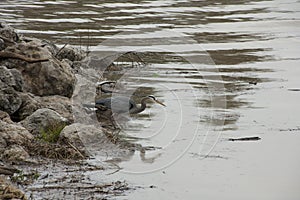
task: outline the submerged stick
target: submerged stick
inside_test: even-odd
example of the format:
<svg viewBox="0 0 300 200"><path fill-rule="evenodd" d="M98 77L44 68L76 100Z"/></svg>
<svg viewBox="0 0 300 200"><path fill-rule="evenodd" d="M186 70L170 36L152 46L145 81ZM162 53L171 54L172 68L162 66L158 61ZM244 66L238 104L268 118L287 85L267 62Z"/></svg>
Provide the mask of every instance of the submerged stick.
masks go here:
<svg viewBox="0 0 300 200"><path fill-rule="evenodd" d="M232 141L256 141L261 139L262 138L255 136L257 137L249 137L235 138L230 138L227 140Z"/></svg>

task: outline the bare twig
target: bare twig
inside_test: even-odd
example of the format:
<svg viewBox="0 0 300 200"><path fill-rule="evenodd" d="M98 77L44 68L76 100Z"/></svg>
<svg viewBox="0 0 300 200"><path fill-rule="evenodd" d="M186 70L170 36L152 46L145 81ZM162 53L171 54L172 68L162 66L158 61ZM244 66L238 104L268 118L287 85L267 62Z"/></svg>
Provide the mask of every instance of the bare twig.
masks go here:
<svg viewBox="0 0 300 200"><path fill-rule="evenodd" d="M59 54L68 44L66 44L68 43L64 44L64 46L59 49L59 50L55 55L56 58Z"/></svg>
<svg viewBox="0 0 300 200"><path fill-rule="evenodd" d="M85 156L83 156L83 154L77 149L79 148L77 148L69 142L68 141L68 145L70 145L78 154L79 152L79 155L83 158L85 158Z"/></svg>

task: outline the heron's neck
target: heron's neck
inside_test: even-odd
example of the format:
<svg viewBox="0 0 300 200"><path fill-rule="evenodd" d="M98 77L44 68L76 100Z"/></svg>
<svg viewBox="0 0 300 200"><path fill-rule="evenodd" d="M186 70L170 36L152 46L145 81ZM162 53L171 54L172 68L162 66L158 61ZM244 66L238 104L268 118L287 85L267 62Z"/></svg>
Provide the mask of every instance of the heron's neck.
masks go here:
<svg viewBox="0 0 300 200"><path fill-rule="evenodd" d="M130 114L136 114L141 112L145 110L146 108L146 100L149 98L146 97L142 99L141 102L141 106L138 106L134 108L129 111Z"/></svg>

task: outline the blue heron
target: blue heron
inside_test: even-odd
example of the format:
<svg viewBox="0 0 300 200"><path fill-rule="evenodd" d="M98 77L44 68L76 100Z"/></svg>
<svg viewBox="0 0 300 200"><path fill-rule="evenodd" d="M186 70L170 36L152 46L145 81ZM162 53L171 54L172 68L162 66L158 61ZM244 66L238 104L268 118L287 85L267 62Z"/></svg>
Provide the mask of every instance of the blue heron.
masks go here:
<svg viewBox="0 0 300 200"><path fill-rule="evenodd" d="M100 99L96 100L94 108L95 107L101 109L110 109L114 113L120 114L129 112L129 114L137 114L144 111L146 108L146 101L150 101L155 102L161 105L165 106L162 102L158 101L153 95L149 95L149 96L142 98L141 102L141 106L138 107L137 105L131 98L123 96L112 97L108 98Z"/></svg>
<svg viewBox="0 0 300 200"><path fill-rule="evenodd" d="M131 98L124 96L119 96L99 99L98 97L95 101L95 104L83 104L84 107L91 108L97 108L96 113L98 120L102 119L103 120L110 120L113 126L116 128L113 117L127 113L132 114L137 114L143 112L146 108L147 107L146 102L149 101L155 102L163 106L165 106L162 102L158 101L153 95L148 95L150 96L143 97L141 100L141 104L139 107ZM108 90L103 88L103 85L108 84L117 83L114 81L104 81L102 82L98 82L97 85L97 90L102 92L105 93L113 93L113 91L112 90Z"/></svg>
<svg viewBox="0 0 300 200"><path fill-rule="evenodd" d="M116 113L124 113L128 112L131 114L136 114L141 112L145 110L146 108L146 101L151 100L149 101L155 102L161 105L166 106L161 102L159 101L152 95L142 98L140 107L137 107L136 103L130 98L124 96L120 96L101 99L96 100L95 102L95 106L93 106L85 104L84 105L88 107L95 107L100 109L101 110L105 110L109 109ZM103 81L97 83L97 89L104 93L113 93L113 91L105 89L101 86L108 84L117 83L114 81Z"/></svg>

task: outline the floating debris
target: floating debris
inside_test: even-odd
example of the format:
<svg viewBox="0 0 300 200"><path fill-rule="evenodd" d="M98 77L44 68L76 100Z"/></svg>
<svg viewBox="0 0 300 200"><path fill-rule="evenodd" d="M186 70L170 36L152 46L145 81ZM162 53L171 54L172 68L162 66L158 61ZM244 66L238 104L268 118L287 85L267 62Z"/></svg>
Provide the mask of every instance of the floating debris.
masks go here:
<svg viewBox="0 0 300 200"><path fill-rule="evenodd" d="M254 141L261 140L261 138L256 136L254 137L249 137L235 138L229 138L228 141Z"/></svg>
<svg viewBox="0 0 300 200"><path fill-rule="evenodd" d="M289 88L291 89L287 89L290 91L300 91L300 88Z"/></svg>

